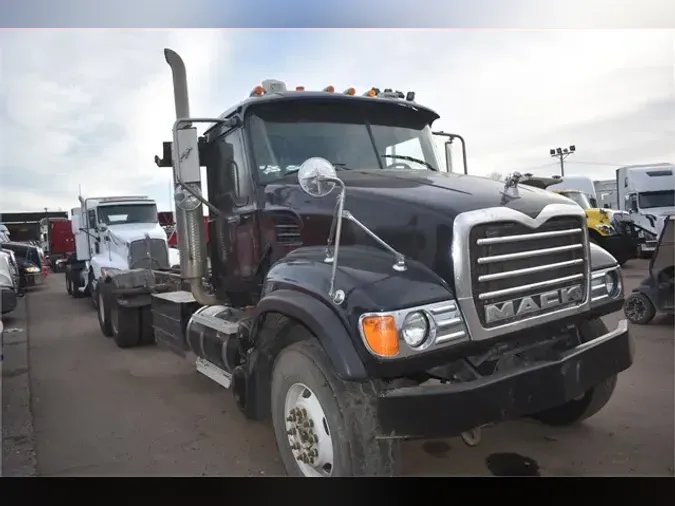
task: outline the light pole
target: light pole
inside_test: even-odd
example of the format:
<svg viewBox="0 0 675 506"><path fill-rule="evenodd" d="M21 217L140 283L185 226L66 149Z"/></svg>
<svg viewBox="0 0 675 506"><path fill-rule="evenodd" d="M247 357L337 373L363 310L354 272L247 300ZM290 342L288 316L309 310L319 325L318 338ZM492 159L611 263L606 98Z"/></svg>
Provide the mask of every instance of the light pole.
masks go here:
<svg viewBox="0 0 675 506"><path fill-rule="evenodd" d="M570 145L569 148L563 148L559 147L550 149L550 156L555 158L559 158L560 164L561 177L564 177L564 159L568 156L576 151L575 145Z"/></svg>

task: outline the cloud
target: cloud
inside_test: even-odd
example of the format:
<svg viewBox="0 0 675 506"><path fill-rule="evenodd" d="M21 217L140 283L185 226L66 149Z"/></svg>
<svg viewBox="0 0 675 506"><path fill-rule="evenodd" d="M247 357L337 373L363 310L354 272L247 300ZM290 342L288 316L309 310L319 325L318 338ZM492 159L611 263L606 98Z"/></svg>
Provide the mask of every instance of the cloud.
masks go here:
<svg viewBox="0 0 675 506"><path fill-rule="evenodd" d="M556 169L548 149L575 143L578 152L569 159L568 172L581 171L605 178L613 175L612 163L675 161L673 139L675 31L515 31L465 30L343 31L114 30L30 31L0 32L0 133L3 143L0 158L0 209L4 212L75 206L79 184L84 194L145 193L156 199L163 210L169 206L171 171L157 168L152 161L170 135L175 116L170 71L163 58L162 49L170 46L181 54L187 66L193 116L215 116L236 103L265 78L275 78L316 90L331 84L341 90L352 86L362 92L373 86L415 91L420 102L436 110L442 117L433 127L463 135L467 140L470 172L484 174L517 169L550 172Z"/></svg>
<svg viewBox="0 0 675 506"><path fill-rule="evenodd" d="M548 152L551 147L577 145L577 160L598 161L600 165L583 168L603 178L613 171L602 162L647 162L662 157L675 161L675 149L667 125L675 104L674 58L675 31L622 30L610 31L567 30L563 31L420 31L393 32L389 31L344 33L334 31L314 53L321 56L313 60L304 55L284 64L286 70L278 69L291 80L303 79L302 73L288 70L311 67L309 87L321 87L330 76L342 87L349 85L362 89L374 86L417 91L417 100L442 114L434 128L463 135L467 141L470 171L483 174L551 164ZM649 142L636 141L648 138Z"/></svg>
<svg viewBox="0 0 675 506"><path fill-rule="evenodd" d="M194 96L193 112L206 113L215 91L214 62L227 66L230 48L226 32L211 31L154 32L150 31L45 31L5 32L0 35L2 77L0 95L2 99L0 130L3 140L1 163L2 207L4 211L44 207L40 199L35 201L29 195L41 195L44 200L58 202L65 208L75 205L79 186L88 194L128 192L136 186L169 181L166 171L158 168L152 163L154 154L160 153L162 140L169 140L174 115L170 71L163 58L162 50L167 44L181 52L190 65L189 85Z"/></svg>

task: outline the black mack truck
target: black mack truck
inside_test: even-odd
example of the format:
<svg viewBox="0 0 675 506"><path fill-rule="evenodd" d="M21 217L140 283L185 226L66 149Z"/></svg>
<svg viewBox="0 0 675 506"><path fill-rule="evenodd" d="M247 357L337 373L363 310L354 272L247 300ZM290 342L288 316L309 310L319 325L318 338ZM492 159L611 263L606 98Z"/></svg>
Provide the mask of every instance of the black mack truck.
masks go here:
<svg viewBox="0 0 675 506"><path fill-rule="evenodd" d="M165 49L165 58L172 69L177 119L157 165L173 167L181 274L150 270L108 271L100 282L104 295L99 317L102 332L123 348L154 341L196 361L197 370L233 392L236 403L249 420L272 419L280 456L289 475L310 476L396 475L400 469L400 439L461 436L467 444L478 444L482 428L507 419L529 416L548 424L569 425L594 415L610 400L619 374L632 365L633 347L625 320L610 329L599 318L620 309L624 298L620 268L612 255L589 243L583 210L563 197L519 184L517 177L504 182L440 171L430 127L439 115L415 101L414 94L374 89L357 96L352 88L339 94L331 86L321 91L289 90L281 81L265 80L248 98L217 118L190 118L185 66L177 53ZM209 209L209 245L204 239L203 205ZM206 167L208 196L201 193L200 167ZM197 136L197 124L207 124L203 136Z"/></svg>

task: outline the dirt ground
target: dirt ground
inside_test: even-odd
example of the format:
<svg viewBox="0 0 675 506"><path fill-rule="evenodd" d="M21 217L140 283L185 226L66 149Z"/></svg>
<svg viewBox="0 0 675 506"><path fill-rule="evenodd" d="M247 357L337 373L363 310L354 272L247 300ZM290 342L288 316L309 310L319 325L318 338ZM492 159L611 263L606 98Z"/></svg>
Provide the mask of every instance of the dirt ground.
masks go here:
<svg viewBox="0 0 675 506"><path fill-rule="evenodd" d="M122 351L101 334L89 299L73 299L66 294L63 274L52 274L47 285L27 295L25 312L21 308L4 323L17 336L27 334L29 374L19 366L3 370L3 400L4 476L30 473L32 455L15 446L8 452L10 441L26 444L34 439L38 476L131 476L135 475L212 476L244 476L283 475L270 424L246 422L236 407L230 393L195 371L193 364L155 346ZM631 328L636 344L636 363L620 376L615 396L604 410L578 427L550 428L531 421L510 422L484 430L482 444L471 449L458 439L405 443L405 473L411 475L539 475L543 476L636 475L673 476L675 443L674 331L672 318L659 317L648 326ZM29 379L32 421L9 420L12 410L6 409L16 387L16 378ZM646 273L646 261L630 261L623 273L629 291ZM622 315L617 313L606 318L607 324L615 324Z"/></svg>

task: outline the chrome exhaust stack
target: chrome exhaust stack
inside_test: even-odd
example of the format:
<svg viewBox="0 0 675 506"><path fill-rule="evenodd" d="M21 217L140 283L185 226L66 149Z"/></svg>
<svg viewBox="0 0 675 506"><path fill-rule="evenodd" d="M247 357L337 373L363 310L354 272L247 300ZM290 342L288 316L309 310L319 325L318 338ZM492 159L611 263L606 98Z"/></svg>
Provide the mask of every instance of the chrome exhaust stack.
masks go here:
<svg viewBox="0 0 675 506"><path fill-rule="evenodd" d="M206 243L204 230L198 138L196 129L191 123L198 121L207 121L212 122L218 120L190 120L189 100L185 65L181 57L175 52L169 49L164 49L165 58L172 71L175 106L177 118L173 128L172 159L174 182L174 194L176 209L176 227L180 257L181 276L189 283L190 289L196 301L204 305L213 305L218 303L218 299L204 288L203 279L207 274L206 253Z"/></svg>

